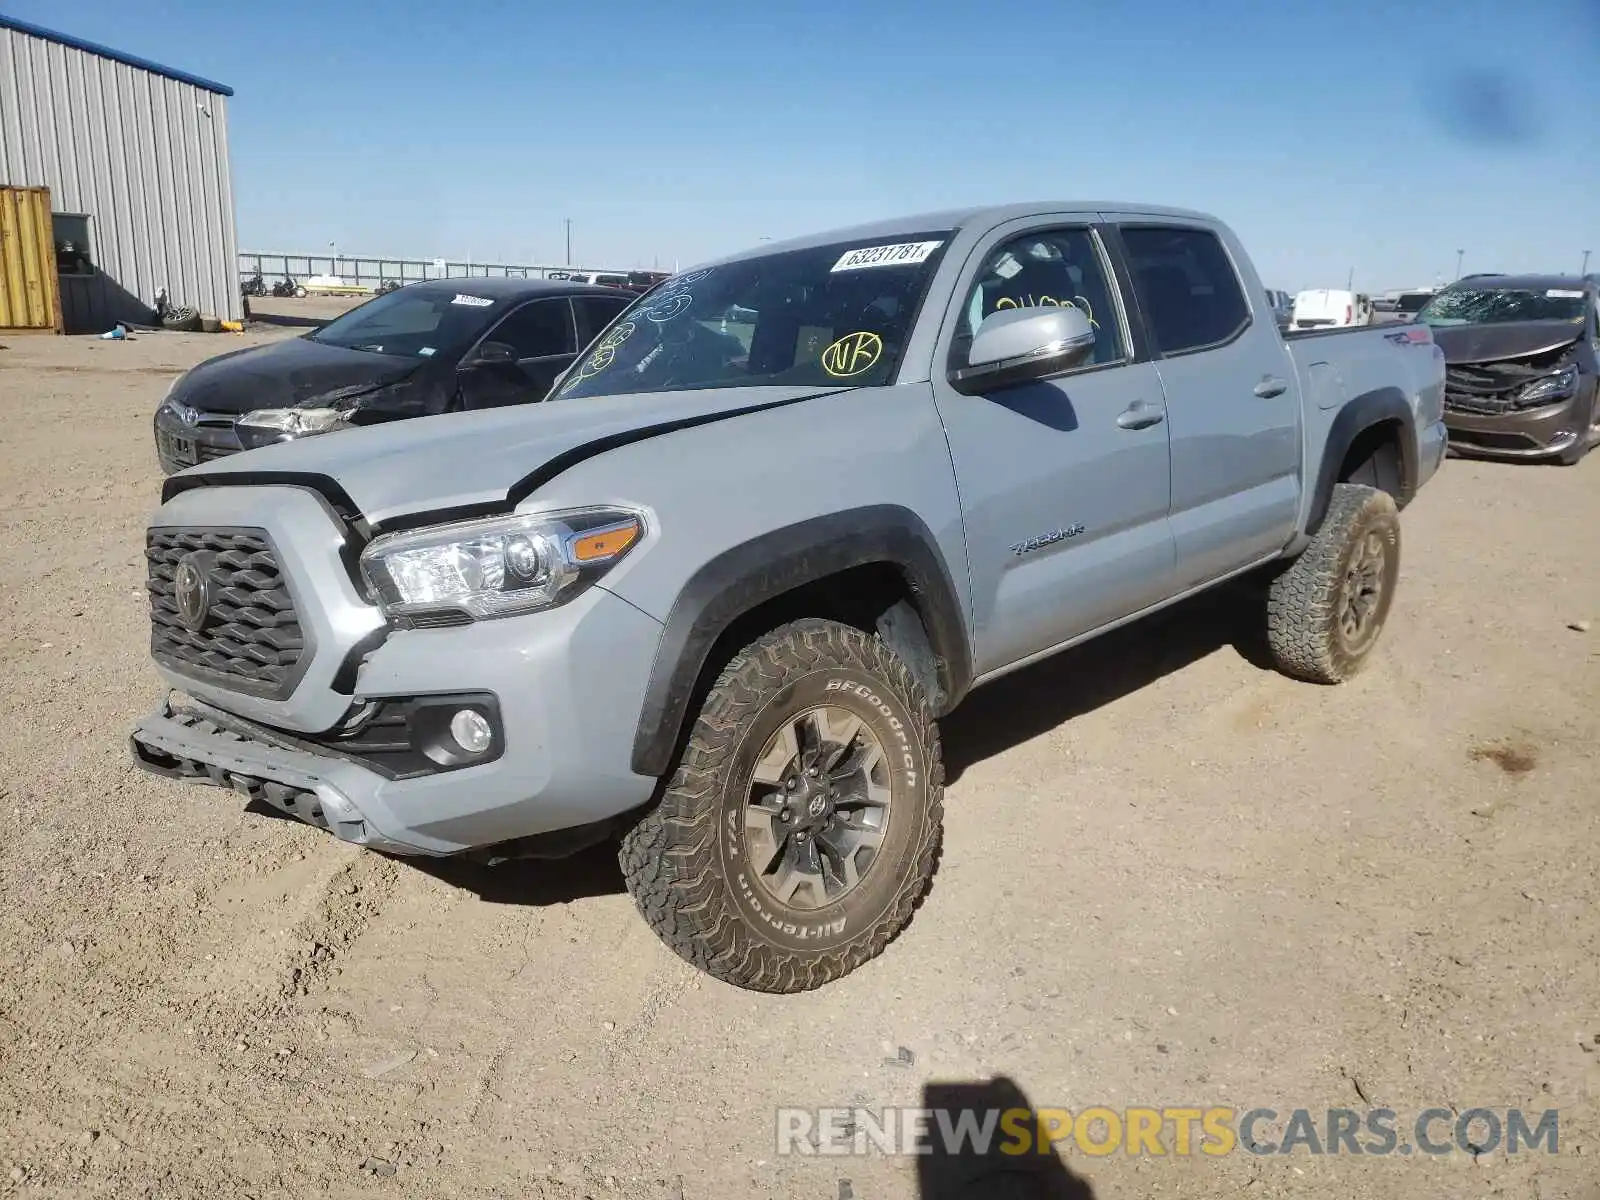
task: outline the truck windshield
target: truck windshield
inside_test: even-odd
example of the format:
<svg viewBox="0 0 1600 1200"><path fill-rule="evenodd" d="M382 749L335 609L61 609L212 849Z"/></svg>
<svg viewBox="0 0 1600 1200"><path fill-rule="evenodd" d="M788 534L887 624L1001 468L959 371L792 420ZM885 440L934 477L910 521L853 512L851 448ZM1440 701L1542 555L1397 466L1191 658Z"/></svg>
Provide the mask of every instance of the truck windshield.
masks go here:
<svg viewBox="0 0 1600 1200"><path fill-rule="evenodd" d="M640 298L609 327L571 369L552 400L671 390L771 385L870 386L885 383L896 370L925 291L951 234L944 230L769 253L675 276Z"/></svg>
<svg viewBox="0 0 1600 1200"><path fill-rule="evenodd" d="M1581 323L1584 316L1584 292L1579 288L1521 289L1517 288L1483 289L1449 289L1433 297L1417 314L1417 321L1434 326L1505 323L1528 321L1555 321Z"/></svg>

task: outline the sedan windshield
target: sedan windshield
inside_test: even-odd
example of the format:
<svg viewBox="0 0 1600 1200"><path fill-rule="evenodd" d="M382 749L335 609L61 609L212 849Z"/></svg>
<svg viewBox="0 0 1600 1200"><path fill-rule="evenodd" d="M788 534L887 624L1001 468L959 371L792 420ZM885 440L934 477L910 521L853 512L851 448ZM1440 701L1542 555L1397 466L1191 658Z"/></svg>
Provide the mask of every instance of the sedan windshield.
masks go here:
<svg viewBox="0 0 1600 1200"><path fill-rule="evenodd" d="M870 241L841 243L752 257L676 276L648 293L611 325L569 373L554 399L672 390L765 385L870 386L887 382L896 370L924 293L949 237L947 230Z"/></svg>
<svg viewBox="0 0 1600 1200"><path fill-rule="evenodd" d="M1555 321L1581 323L1584 316L1584 292L1576 288L1523 289L1515 288L1485 289L1452 288L1433 297L1417 314L1417 321L1434 326L1507 323L1529 321Z"/></svg>
<svg viewBox="0 0 1600 1200"><path fill-rule="evenodd" d="M458 356L471 346L500 312L502 306L492 299L471 294L470 281L463 280L461 289L428 287L421 289L404 288L382 295L337 318L310 335L310 340L328 345L374 353L419 358Z"/></svg>

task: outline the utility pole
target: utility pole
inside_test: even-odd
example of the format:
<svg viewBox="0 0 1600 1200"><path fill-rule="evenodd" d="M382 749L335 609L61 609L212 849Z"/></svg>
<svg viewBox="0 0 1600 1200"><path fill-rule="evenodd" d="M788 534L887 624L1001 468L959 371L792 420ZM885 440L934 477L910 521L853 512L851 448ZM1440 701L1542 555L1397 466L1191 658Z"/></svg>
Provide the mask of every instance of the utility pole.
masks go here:
<svg viewBox="0 0 1600 1200"><path fill-rule="evenodd" d="M1349 291L1353 290L1353 279L1354 269L1352 265L1347 276L1347 286L1346 290Z"/></svg>
<svg viewBox="0 0 1600 1200"><path fill-rule="evenodd" d="M1462 262L1464 255L1464 249L1457 249L1457 264L1455 278L1459 281L1462 276Z"/></svg>
<svg viewBox="0 0 1600 1200"><path fill-rule="evenodd" d="M566 251L565 265L572 266L572 251L571 247L572 227L572 222L570 218L564 219Z"/></svg>
<svg viewBox="0 0 1600 1200"><path fill-rule="evenodd" d="M1587 275L1587 268L1591 252L1590 250L1586 249L1583 252L1582 266L1580 270L1580 276Z"/></svg>

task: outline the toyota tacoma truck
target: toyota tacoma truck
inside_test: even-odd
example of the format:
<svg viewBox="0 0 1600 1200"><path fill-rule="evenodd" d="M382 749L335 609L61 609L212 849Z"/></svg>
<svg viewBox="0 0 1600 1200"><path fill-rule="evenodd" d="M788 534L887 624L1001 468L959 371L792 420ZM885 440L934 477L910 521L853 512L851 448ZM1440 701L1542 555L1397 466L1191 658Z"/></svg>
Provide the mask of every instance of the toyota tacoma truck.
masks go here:
<svg viewBox="0 0 1600 1200"><path fill-rule="evenodd" d="M1444 458L1443 361L1426 325L1281 336L1247 252L1224 223L1193 211L1124 205L1033 204L916 216L770 245L680 272L634 300L562 375L545 404L425 417L257 449L171 475L146 531L152 655L167 694L130 734L136 763L172 778L221 785L357 844L392 855L542 858L613 840L637 909L673 951L714 977L748 989L789 993L826 984L875 957L908 922L936 870L943 797L939 721L983 683L1247 572L1259 580L1265 644L1288 675L1337 684L1370 660L1397 588L1401 510Z"/></svg>

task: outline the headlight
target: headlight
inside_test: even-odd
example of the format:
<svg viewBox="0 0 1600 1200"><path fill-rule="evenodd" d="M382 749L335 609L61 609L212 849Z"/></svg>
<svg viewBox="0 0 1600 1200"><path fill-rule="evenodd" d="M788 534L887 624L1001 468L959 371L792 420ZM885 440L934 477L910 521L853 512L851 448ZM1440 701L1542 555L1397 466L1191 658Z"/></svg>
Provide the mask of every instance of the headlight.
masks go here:
<svg viewBox="0 0 1600 1200"><path fill-rule="evenodd" d="M257 410L242 415L236 423L241 426L299 436L323 433L345 426L347 411L328 408L290 408Z"/></svg>
<svg viewBox="0 0 1600 1200"><path fill-rule="evenodd" d="M1522 401L1555 400L1569 396L1574 392L1578 377L1578 368L1574 365L1566 368L1558 373L1533 382L1523 388L1519 396Z"/></svg>
<svg viewBox="0 0 1600 1200"><path fill-rule="evenodd" d="M461 611L477 618L498 617L553 607L574 597L606 572L640 540L644 532L643 514L631 509L587 508L463 522L378 537L361 554L362 570L387 615L397 617L448 611Z"/></svg>

